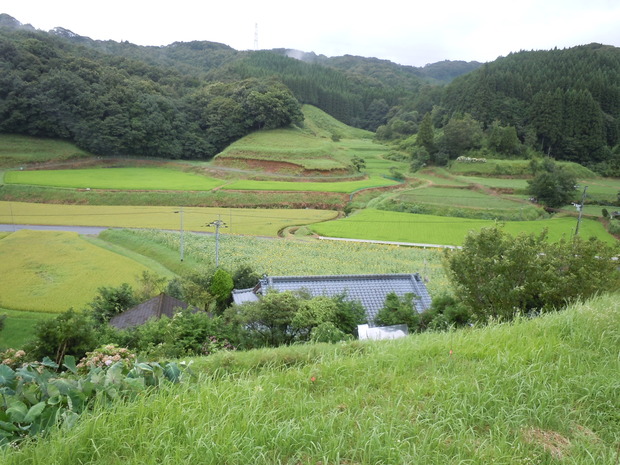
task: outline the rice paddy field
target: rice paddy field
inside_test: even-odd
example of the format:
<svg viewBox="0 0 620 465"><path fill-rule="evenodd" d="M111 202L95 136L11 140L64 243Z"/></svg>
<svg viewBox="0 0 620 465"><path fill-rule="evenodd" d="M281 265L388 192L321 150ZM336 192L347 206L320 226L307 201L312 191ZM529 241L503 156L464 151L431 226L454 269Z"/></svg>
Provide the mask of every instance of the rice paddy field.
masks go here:
<svg viewBox="0 0 620 465"><path fill-rule="evenodd" d="M99 206L38 204L22 202L0 202L0 223L11 224L60 225L117 227L126 228L149 228L181 230L181 207L122 206ZM326 210L298 209L248 209L183 207L183 229L190 231L215 232L214 228L208 225L217 220L227 223L221 231L230 234L246 234L276 236L281 229L292 226L299 226L332 219L337 216L337 212Z"/></svg>
<svg viewBox="0 0 620 465"><path fill-rule="evenodd" d="M9 234L0 240L0 307L16 310L48 312L62 312L72 307L77 310L82 309L87 302L91 301L99 287L120 285L124 282L135 283L137 277L144 271L150 271L147 267L131 259L94 245L83 239L75 233L51 231L34 231L22 230Z"/></svg>
<svg viewBox="0 0 620 465"><path fill-rule="evenodd" d="M494 221L415 214L366 209L346 218L314 225L310 228L316 233L323 236L391 241L459 246L470 231L493 225ZM549 241L556 241L564 237L571 237L575 230L576 219L569 217L558 217L546 220L526 221L512 221L503 223L505 230L513 234L523 233L539 233L547 228ZM607 232L602 224L596 221L583 218L579 232L582 237L595 237L609 243L615 243L616 239Z"/></svg>
<svg viewBox="0 0 620 465"><path fill-rule="evenodd" d="M530 205L496 196L492 196L472 189L464 189L441 187L427 187L429 188L413 189L402 193L397 197L405 202L415 202L434 205L475 208L480 209L519 209L525 206L530 207Z"/></svg>
<svg viewBox="0 0 620 465"><path fill-rule="evenodd" d="M425 250L416 248L364 243L351 243L310 240L275 239L256 237L226 235L219 238L219 260L222 267L229 270L234 270L243 265L248 265L261 274L302 276L309 275L396 273L419 273L430 281L429 288L433 291L446 290L447 282L441 263L441 253L435 250ZM164 261L163 255L177 255L180 247L180 233L154 230L106 230L100 236L102 240L151 257L157 261ZM185 255L204 266L214 266L216 242L214 237L196 234L187 234L184 238Z"/></svg>
<svg viewBox="0 0 620 465"><path fill-rule="evenodd" d="M223 190L281 191L300 191L323 192L351 193L363 189L393 186L400 184L400 182L374 175L366 179L355 181L327 182L309 182L277 181L240 180L231 182L222 187Z"/></svg>
<svg viewBox="0 0 620 465"><path fill-rule="evenodd" d="M5 173L4 182L8 184L16 184L55 187L60 188L95 189L150 190L208 191L225 183L225 181L179 170L160 167L119 167L115 168L101 168L58 170L43 170L9 171Z"/></svg>

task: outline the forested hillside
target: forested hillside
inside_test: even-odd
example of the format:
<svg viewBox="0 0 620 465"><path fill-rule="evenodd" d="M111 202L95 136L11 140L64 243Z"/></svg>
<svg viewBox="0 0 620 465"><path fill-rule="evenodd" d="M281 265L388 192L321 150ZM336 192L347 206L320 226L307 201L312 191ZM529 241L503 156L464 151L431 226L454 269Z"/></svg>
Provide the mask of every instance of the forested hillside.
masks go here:
<svg viewBox="0 0 620 465"><path fill-rule="evenodd" d="M125 42L95 41L59 27L48 33L23 25L9 16L0 14L0 132L61 138L75 142L81 148L102 155L131 155L176 158L209 159L234 141L255 130L301 124L300 104L311 104L349 125L377 132L377 137L416 157L415 145L428 151L419 162L441 163L487 145L479 142L483 130L490 150L505 156L521 156L525 148L551 155L556 159L576 161L607 174L620 174L620 155L616 148L620 139L620 49L596 44L552 51L519 52L486 64L444 61L419 68L398 65L385 60L352 56L332 57L285 49L266 51L237 51L226 45L203 41L180 43L159 47L143 47ZM425 131L425 142L415 141L419 131ZM508 145L499 139L510 138ZM436 140L429 139L436 130Z"/></svg>
<svg viewBox="0 0 620 465"><path fill-rule="evenodd" d="M530 142L536 148L557 159L586 162L593 164L609 161L612 157L611 149L620 142L620 48L597 44L592 44L563 50L520 52L499 59L455 80L445 88L441 103L444 115L451 115L456 112L469 113L486 128L495 121L515 127L521 140Z"/></svg>
<svg viewBox="0 0 620 465"><path fill-rule="evenodd" d="M163 47L143 47L126 42L96 41L59 27L49 32L38 31L5 14L0 14L0 65L3 71L0 81L0 131L67 139L96 154L209 159L233 141L255 129L280 127L300 122L299 102L315 105L342 121L366 129L375 130L387 121L390 110L415 97L425 82L435 80L432 76L424 76L423 69L402 66L383 60L354 57L320 58L311 63L286 56L286 51L237 51L226 45L205 41L173 44ZM461 62L448 75L466 71ZM445 79L447 62L440 66Z"/></svg>
<svg viewBox="0 0 620 465"><path fill-rule="evenodd" d="M231 142L254 130L287 126L302 121L300 105L288 88L276 80L254 79L220 82L210 82L193 73L170 66L150 65L141 60L104 53L66 38L66 31L59 35L19 28L0 28L0 132L59 138L73 141L80 147L96 154L109 155L132 155L173 158L211 158Z"/></svg>

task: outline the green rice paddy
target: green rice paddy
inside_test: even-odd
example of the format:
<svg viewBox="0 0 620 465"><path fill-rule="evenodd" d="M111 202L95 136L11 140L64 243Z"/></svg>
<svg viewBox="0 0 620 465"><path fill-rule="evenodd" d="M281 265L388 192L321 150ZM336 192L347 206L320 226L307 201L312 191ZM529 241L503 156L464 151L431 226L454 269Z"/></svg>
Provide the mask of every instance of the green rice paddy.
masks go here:
<svg viewBox="0 0 620 465"><path fill-rule="evenodd" d="M322 236L389 241L459 246L470 231L493 225L495 221L403 213L366 209L343 219L314 225L310 228L316 233ZM564 237L571 237L575 229L577 219L569 217L558 217L547 220L503 222L505 230L512 234L525 233L539 233L547 228L549 241L556 241ZM583 238L592 236L609 243L616 243L615 238L609 234L600 222L583 218L579 233Z"/></svg>
<svg viewBox="0 0 620 465"><path fill-rule="evenodd" d="M279 191L300 191L323 192L351 193L363 189L392 186L400 184L400 182L376 176L370 176L369 178L356 181L328 182L304 182L282 181L266 181L244 180L234 181L225 185L222 189L227 190Z"/></svg>
<svg viewBox="0 0 620 465"><path fill-rule="evenodd" d="M152 190L208 191L225 183L225 181L196 174L168 168L136 167L122 167L117 168L104 168L61 170L10 171L5 174L5 183L55 187L60 188L99 189Z"/></svg>

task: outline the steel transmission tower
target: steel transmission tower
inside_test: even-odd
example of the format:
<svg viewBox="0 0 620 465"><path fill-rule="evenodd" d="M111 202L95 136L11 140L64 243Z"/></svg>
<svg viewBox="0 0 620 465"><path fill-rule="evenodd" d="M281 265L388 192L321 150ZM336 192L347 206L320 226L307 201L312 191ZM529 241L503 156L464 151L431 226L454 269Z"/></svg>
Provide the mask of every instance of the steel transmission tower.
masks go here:
<svg viewBox="0 0 620 465"><path fill-rule="evenodd" d="M254 49L255 51L258 50L258 23L255 23L254 41Z"/></svg>

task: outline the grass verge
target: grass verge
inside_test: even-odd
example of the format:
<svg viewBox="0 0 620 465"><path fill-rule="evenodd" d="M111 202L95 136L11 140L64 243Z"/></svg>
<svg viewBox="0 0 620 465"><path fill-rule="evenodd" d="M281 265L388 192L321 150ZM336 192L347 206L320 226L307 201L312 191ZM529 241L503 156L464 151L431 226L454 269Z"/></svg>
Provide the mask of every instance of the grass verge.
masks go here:
<svg viewBox="0 0 620 465"><path fill-rule="evenodd" d="M53 313L23 311L4 309L0 308L0 315L6 315L3 329L0 333L0 350L10 348L22 348L24 344L33 339L35 332L35 327L38 323L54 317Z"/></svg>

